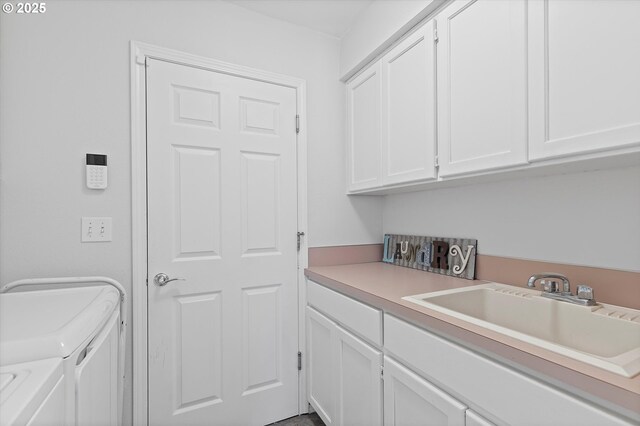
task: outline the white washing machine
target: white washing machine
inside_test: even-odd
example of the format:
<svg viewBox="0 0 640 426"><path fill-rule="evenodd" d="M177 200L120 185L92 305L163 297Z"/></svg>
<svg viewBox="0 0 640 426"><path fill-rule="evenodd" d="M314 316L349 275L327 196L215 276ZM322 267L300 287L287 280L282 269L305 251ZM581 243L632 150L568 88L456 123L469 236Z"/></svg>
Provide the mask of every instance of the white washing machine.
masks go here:
<svg viewBox="0 0 640 426"><path fill-rule="evenodd" d="M0 425L26 425L30 426L43 425L65 425L65 387L62 358L51 358L41 360L9 365L0 367Z"/></svg>
<svg viewBox="0 0 640 426"><path fill-rule="evenodd" d="M119 371L121 340L120 302L121 294L112 285L42 290L0 294L0 366L6 367L13 364L52 358L60 360L64 377L65 425L119 425L119 389L121 378Z"/></svg>

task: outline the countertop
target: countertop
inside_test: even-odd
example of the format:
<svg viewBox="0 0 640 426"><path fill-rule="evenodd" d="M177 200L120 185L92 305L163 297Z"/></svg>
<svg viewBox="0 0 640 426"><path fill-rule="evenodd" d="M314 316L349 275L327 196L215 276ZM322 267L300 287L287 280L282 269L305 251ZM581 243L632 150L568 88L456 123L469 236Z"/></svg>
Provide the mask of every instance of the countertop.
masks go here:
<svg viewBox="0 0 640 426"><path fill-rule="evenodd" d="M599 402L612 403L624 409L640 414L640 374L633 378L627 378L539 347L404 300L404 296L483 284L487 281L461 279L378 262L345 265L312 267L305 270L305 275L311 280L361 301L414 324L446 336L484 354L507 363L527 373L531 373L548 382L589 397Z"/></svg>

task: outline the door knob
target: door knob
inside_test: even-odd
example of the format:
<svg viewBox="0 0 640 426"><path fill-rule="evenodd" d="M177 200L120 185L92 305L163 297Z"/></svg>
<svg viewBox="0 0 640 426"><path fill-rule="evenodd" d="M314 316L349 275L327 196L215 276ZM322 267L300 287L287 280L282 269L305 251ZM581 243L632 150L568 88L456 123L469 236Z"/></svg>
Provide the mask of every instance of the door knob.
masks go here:
<svg viewBox="0 0 640 426"><path fill-rule="evenodd" d="M170 279L168 275L164 273L158 273L154 278L154 283L159 286L164 286L169 283L173 281L186 281L186 278L174 278Z"/></svg>

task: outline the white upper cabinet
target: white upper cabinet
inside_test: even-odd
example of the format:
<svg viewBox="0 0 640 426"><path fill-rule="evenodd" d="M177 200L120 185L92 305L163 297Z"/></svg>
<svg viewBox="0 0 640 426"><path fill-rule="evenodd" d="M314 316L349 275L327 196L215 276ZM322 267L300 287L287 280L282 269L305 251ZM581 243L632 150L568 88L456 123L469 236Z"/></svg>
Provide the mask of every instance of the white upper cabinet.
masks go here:
<svg viewBox="0 0 640 426"><path fill-rule="evenodd" d="M348 116L348 191L385 193L406 185L413 185L418 189L457 179L469 181L474 175L521 170L559 163L557 158L566 157L566 163L581 160L586 167L599 166L600 158L640 153L640 0L454 0L443 7L437 14L395 45L376 62L347 84Z"/></svg>
<svg viewBox="0 0 640 426"><path fill-rule="evenodd" d="M435 163L435 139L436 135L435 110L435 68L434 23L430 21L395 47L382 58L382 160L383 168L382 180L385 185L418 180L436 179Z"/></svg>
<svg viewBox="0 0 640 426"><path fill-rule="evenodd" d="M529 59L530 159L535 160L640 144L640 1L616 0L552 1L532 1L529 6Z"/></svg>
<svg viewBox="0 0 640 426"><path fill-rule="evenodd" d="M348 142L348 151L347 155L348 167L348 191L354 191L378 187L381 183L380 113L381 97L381 87L380 62L367 69L353 80L347 84Z"/></svg>
<svg viewBox="0 0 640 426"><path fill-rule="evenodd" d="M527 2L523 0L468 0L454 2L439 13L436 19L439 40L437 48L438 110L438 149L440 176L446 176L493 169L527 163L527 67L526 32Z"/></svg>

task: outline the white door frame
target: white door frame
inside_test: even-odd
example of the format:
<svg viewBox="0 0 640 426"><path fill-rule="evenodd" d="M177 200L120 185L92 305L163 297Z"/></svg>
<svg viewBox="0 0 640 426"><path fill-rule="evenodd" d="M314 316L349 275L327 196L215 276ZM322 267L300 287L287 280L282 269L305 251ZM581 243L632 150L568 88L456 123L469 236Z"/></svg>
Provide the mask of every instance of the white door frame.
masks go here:
<svg viewBox="0 0 640 426"><path fill-rule="evenodd" d="M132 287L133 359L133 425L148 425L148 344L147 335L148 323L147 300L147 187L146 148L146 80L145 66L146 58L152 58L288 87L296 90L297 113L300 118L300 130L297 136L297 207L298 231L307 232L307 146L306 121L306 81L301 79L228 63L132 40L130 46L131 122L132 206ZM303 309L306 304L306 291L304 271L308 264L307 238L302 238L298 259L298 350L303 352L305 339L304 313ZM299 374L299 413L307 412L305 374Z"/></svg>

